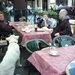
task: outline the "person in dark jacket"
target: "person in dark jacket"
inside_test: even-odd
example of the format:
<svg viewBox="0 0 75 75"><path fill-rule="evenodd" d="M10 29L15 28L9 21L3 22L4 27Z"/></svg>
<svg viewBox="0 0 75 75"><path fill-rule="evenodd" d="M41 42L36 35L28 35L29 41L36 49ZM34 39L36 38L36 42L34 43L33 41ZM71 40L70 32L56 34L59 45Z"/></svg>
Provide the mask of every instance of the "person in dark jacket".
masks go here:
<svg viewBox="0 0 75 75"><path fill-rule="evenodd" d="M4 16L3 12L0 12L0 36L8 37L10 34L13 34L12 28L9 24L9 23L4 20Z"/></svg>
<svg viewBox="0 0 75 75"><path fill-rule="evenodd" d="M67 15L67 11L65 9L61 9L59 13L59 22L56 28L54 28L52 34L51 33L52 39L56 36L65 35L72 35L71 28L69 22L70 17Z"/></svg>

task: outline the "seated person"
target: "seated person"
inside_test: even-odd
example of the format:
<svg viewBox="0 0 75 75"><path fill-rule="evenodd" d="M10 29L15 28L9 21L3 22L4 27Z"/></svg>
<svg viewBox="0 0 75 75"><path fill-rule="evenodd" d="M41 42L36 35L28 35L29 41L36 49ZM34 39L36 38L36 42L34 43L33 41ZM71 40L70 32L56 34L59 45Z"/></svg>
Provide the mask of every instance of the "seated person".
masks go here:
<svg viewBox="0 0 75 75"><path fill-rule="evenodd" d="M37 23L39 28L45 27L50 28L52 27L50 27L52 23L51 22L50 18L48 18L48 16L45 12L43 15L37 18Z"/></svg>
<svg viewBox="0 0 75 75"><path fill-rule="evenodd" d="M69 19L70 19L68 15L67 17L67 11L65 9L61 9L59 13L59 21L57 25L53 30L52 35L51 33L52 39L56 36L65 35L72 35L71 28L69 23Z"/></svg>
<svg viewBox="0 0 75 75"><path fill-rule="evenodd" d="M13 32L11 26L10 27L9 23L7 23L4 19L4 15L1 11L0 14L0 36L7 37L11 34L13 34Z"/></svg>

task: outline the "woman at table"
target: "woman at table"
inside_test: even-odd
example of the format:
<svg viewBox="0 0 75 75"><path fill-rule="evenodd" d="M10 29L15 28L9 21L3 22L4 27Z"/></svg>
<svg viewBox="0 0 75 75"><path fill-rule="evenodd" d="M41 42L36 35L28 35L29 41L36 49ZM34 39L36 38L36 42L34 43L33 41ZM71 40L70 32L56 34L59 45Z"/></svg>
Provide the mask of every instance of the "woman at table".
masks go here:
<svg viewBox="0 0 75 75"><path fill-rule="evenodd" d="M52 18L48 18L48 16L45 12L44 14L40 16L37 18L37 22L35 23L37 23L39 28L45 27L49 28L47 29L53 28L53 24L52 21L53 21L57 22L53 19ZM55 25L57 24L56 22Z"/></svg>
<svg viewBox="0 0 75 75"><path fill-rule="evenodd" d="M45 12L43 15L38 17L37 20L37 22L36 22L38 26L39 29L40 27L41 31L44 30L42 31L47 31L51 34L53 32L53 28L55 28L57 24L57 21L56 20L52 18L48 18L48 16Z"/></svg>
<svg viewBox="0 0 75 75"><path fill-rule="evenodd" d="M0 36L7 37L11 34L13 34L13 32L11 26L8 24L10 23L8 23L4 20L4 16L3 12L0 12Z"/></svg>
<svg viewBox="0 0 75 75"><path fill-rule="evenodd" d="M59 22L55 28L53 30L52 35L51 33L52 39L57 36L64 35L72 35L71 28L69 22L70 17L67 15L67 11L65 9L61 9L59 13Z"/></svg>

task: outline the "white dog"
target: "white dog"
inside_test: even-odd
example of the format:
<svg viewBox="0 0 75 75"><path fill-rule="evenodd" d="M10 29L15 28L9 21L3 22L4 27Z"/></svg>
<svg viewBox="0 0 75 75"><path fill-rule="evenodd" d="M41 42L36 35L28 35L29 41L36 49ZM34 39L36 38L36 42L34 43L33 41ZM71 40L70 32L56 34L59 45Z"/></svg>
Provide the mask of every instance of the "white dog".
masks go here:
<svg viewBox="0 0 75 75"><path fill-rule="evenodd" d="M9 37L5 39L8 41L9 41L9 45L6 53L1 63L0 64L0 75L14 75L14 72L16 64L16 62L18 66L22 66L20 64L20 51L18 43L17 45L19 36L12 35Z"/></svg>

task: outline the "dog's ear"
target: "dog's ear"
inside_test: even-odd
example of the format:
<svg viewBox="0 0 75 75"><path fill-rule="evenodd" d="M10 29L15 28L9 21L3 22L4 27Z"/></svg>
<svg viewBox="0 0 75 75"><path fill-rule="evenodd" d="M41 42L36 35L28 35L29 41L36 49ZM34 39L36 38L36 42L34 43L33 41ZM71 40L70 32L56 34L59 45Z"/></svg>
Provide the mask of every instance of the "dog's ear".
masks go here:
<svg viewBox="0 0 75 75"><path fill-rule="evenodd" d="M11 36L6 38L7 42L8 41L13 38L17 39L18 41L19 37L20 36L11 35Z"/></svg>
<svg viewBox="0 0 75 75"><path fill-rule="evenodd" d="M8 37L5 39L8 41L11 39Z"/></svg>
<svg viewBox="0 0 75 75"><path fill-rule="evenodd" d="M19 36L15 36L16 39L19 39Z"/></svg>

